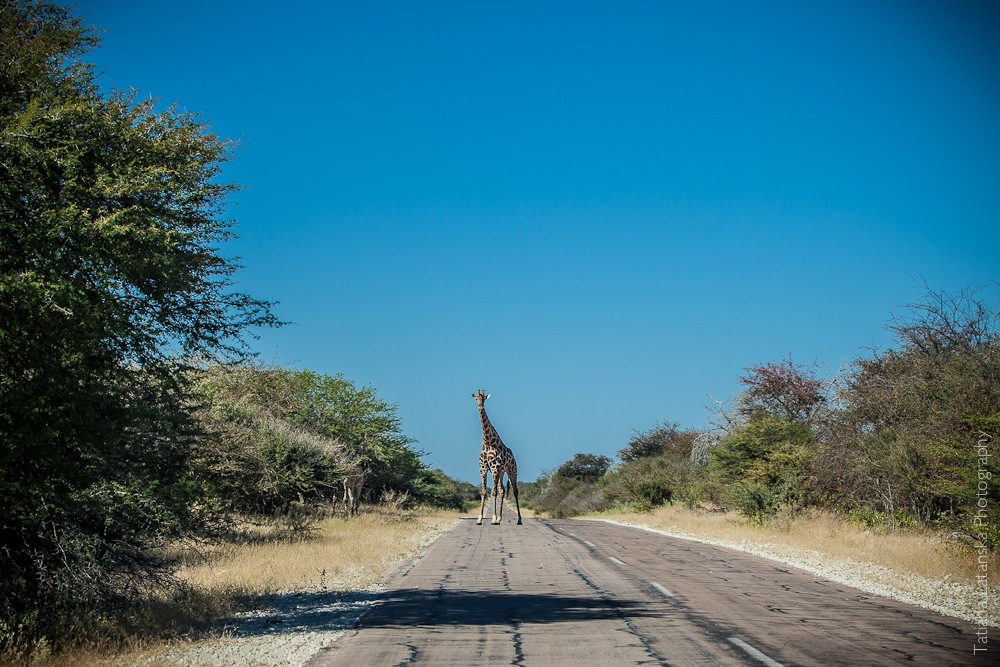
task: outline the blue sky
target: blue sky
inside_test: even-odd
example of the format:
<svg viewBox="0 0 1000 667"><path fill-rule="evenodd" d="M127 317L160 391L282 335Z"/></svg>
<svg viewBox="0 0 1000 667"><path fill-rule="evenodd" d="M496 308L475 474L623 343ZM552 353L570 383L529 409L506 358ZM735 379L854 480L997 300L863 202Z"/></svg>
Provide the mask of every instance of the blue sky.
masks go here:
<svg viewBox="0 0 1000 667"><path fill-rule="evenodd" d="M486 408L529 482L580 452L614 455L633 433L665 420L701 428L712 400L732 397L744 367L787 357L834 372L873 346L889 346L888 318L923 296L921 281L948 291L1000 281L1000 10L993 2L250 2L90 0L82 15L105 30L102 48L92 54L108 87L129 88L204 115L217 133L242 142L224 176L244 186L230 207L241 237L224 250L243 259L239 289L280 302L275 312L293 325L264 333L254 346L265 359L347 377L392 401L428 463L457 478L478 482L479 422L471 393L482 387L493 395Z"/></svg>

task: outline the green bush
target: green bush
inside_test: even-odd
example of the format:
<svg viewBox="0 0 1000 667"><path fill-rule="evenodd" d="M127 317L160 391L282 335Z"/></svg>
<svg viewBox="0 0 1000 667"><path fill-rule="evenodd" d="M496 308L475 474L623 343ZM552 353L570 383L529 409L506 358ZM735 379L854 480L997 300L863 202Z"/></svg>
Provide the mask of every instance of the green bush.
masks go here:
<svg viewBox="0 0 1000 667"><path fill-rule="evenodd" d="M610 469L612 461L608 456L578 453L570 460L562 464L555 472L556 477L592 483L598 481Z"/></svg>
<svg viewBox="0 0 1000 667"><path fill-rule="evenodd" d="M978 297L975 289L952 295L929 291L923 303L910 305L908 316L897 318L891 327L897 338L898 346L855 361L840 390L838 411L831 419L813 469L815 492L828 506L881 518L887 530L908 522L924 527L945 526L961 531L978 512L981 497L987 501L986 514L991 523L1000 522L1000 485L991 482L1000 471L994 451L1000 435L1000 310ZM990 455L980 462L977 453L981 444ZM990 477L980 490L980 475Z"/></svg>
<svg viewBox="0 0 1000 667"><path fill-rule="evenodd" d="M753 521L761 522L771 517L784 507L800 507L805 501L807 472L813 451L812 435L806 423L773 416L762 416L752 420L729 436L723 439L719 445L711 450L708 470L720 488L723 500Z"/></svg>
<svg viewBox="0 0 1000 667"><path fill-rule="evenodd" d="M680 499L689 487L691 467L687 456L660 456L641 458L621 464L604 479L603 484L605 495L610 503L625 503L638 508L652 508Z"/></svg>
<svg viewBox="0 0 1000 667"><path fill-rule="evenodd" d="M565 475L558 471L541 478L528 487L529 491L525 496L526 505L537 511L546 513L556 518L570 517L594 511L600 511L610 506L603 491L603 486L596 481L585 480Z"/></svg>
<svg viewBox="0 0 1000 667"><path fill-rule="evenodd" d="M466 510L479 500L479 492L473 485L466 482L460 482L448 476L441 470L424 470L415 481L413 497L414 501L431 507L446 509Z"/></svg>

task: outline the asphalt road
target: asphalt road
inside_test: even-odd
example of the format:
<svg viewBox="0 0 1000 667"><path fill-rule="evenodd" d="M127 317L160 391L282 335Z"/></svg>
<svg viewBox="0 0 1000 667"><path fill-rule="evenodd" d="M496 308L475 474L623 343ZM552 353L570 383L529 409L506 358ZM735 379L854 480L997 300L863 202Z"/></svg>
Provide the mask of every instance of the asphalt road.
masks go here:
<svg viewBox="0 0 1000 667"><path fill-rule="evenodd" d="M738 552L625 527L590 521L526 519L524 525L476 526L474 520L464 520L430 546L426 556L396 573L381 601L361 621L359 627L314 657L310 665L574 665L851 665L913 664L936 665L998 665L992 653L973 656L975 628L969 623L865 593L780 564Z"/></svg>

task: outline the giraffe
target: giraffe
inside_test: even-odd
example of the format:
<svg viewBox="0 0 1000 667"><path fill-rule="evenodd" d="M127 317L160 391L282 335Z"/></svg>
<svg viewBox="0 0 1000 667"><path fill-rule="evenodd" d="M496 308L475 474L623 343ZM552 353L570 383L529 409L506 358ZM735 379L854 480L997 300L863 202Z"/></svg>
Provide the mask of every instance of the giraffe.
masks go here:
<svg viewBox="0 0 1000 667"><path fill-rule="evenodd" d="M361 494L363 487L365 474L363 469L358 465L352 463L344 473L343 484L344 489L343 496L345 518L358 515ZM334 502L334 513L336 510L337 501L335 497Z"/></svg>
<svg viewBox="0 0 1000 667"><path fill-rule="evenodd" d="M336 515L338 502L343 502L345 519L358 514L361 495L365 480L367 467L360 456L348 449L341 440L337 439L326 443L326 451L338 460L338 473L341 478L343 489L342 498L335 491L332 500L332 511Z"/></svg>
<svg viewBox="0 0 1000 667"><path fill-rule="evenodd" d="M482 389L472 395L478 405L483 431L483 443L480 459L481 491L481 507L477 525L482 525L486 502L487 488L486 481L488 473L492 474L493 482L492 496L493 500L493 514L491 525L501 524L504 496L503 477L506 472L508 480L508 490L512 488L518 517L517 524L523 525L519 507L516 460L511 450L505 446L495 429L490 422L485 410L484 403L490 397Z"/></svg>

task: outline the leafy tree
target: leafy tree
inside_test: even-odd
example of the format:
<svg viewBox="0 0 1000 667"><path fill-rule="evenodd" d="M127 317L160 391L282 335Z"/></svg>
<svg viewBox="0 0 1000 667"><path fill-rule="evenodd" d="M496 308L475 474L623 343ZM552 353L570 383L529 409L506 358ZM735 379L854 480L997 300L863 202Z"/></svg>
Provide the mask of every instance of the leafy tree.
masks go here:
<svg viewBox="0 0 1000 667"><path fill-rule="evenodd" d="M762 416L749 422L746 426L724 439L719 446L711 450L709 468L722 488L722 496L753 521L761 521L771 516L784 507L800 506L804 499L806 477L812 454L812 437L808 428L803 422L784 419L773 416Z"/></svg>
<svg viewBox="0 0 1000 667"><path fill-rule="evenodd" d="M581 513L606 507L607 503L598 481L610 470L612 460L607 456L579 453L552 472L544 474L533 485L527 485L524 495L524 503L540 511L547 512L556 517L574 516Z"/></svg>
<svg viewBox="0 0 1000 667"><path fill-rule="evenodd" d="M231 278L239 265L221 255L218 246L233 236L233 223L223 216L227 198L237 187L219 180L221 166L231 158L232 144L216 137L200 119L175 107L159 112L153 100L140 100L132 93L101 93L92 66L80 60L98 42L95 31L55 3L17 0L0 4L0 328L0 497L0 614L24 614L40 608L48 623L123 597L163 577L153 548L194 520L187 510L193 489L184 471L196 430L190 418L185 357L239 357L247 352L242 337L255 326L275 324L270 305L234 290Z"/></svg>
<svg viewBox="0 0 1000 667"><path fill-rule="evenodd" d="M687 496L692 466L691 461L692 446L699 434L694 431L680 429L679 424L665 422L645 431L635 431L626 447L619 451L618 455L622 462L602 480L605 497L611 503L626 503L638 509L650 509L683 496Z"/></svg>
<svg viewBox="0 0 1000 667"><path fill-rule="evenodd" d="M612 503L627 503L640 510L650 509L672 501L684 494L688 488L691 464L687 455L669 455L644 457L623 463L612 471L603 481L605 497Z"/></svg>
<svg viewBox="0 0 1000 667"><path fill-rule="evenodd" d="M716 400L711 414L709 428L693 434L690 459L695 468L703 468L709 464L711 452L725 439L744 429L750 421L766 416L771 416L786 420L801 421L812 425L817 420L820 427L828 413L827 384L817 378L817 368L795 364L790 358L777 363L773 362L749 366L738 381L748 388L726 402Z"/></svg>
<svg viewBox="0 0 1000 667"><path fill-rule="evenodd" d="M479 492L475 486L467 482L461 482L449 477L441 470L423 469L414 484L413 499L417 502L439 508L463 510L474 502L478 502Z"/></svg>
<svg viewBox="0 0 1000 667"><path fill-rule="evenodd" d="M200 456L195 466L199 479L208 481L218 504L243 513L269 514L288 510L295 503L323 504L339 492L341 479L351 470L361 469L365 476L365 487L376 494L388 491L418 495L428 489L428 473L401 428L396 408L380 398L373 387L360 387L340 374L332 376L310 371L246 362L234 365L209 367L200 381L204 406L200 413L203 425L217 436L198 449Z"/></svg>
<svg viewBox="0 0 1000 667"><path fill-rule="evenodd" d="M295 518L295 527L307 528L309 511L329 502L339 493L343 474L349 463L342 443L324 438L294 422L295 412L301 408L293 396L292 373L280 368L266 368L254 362L228 366L210 366L199 374L199 422L206 435L196 446L190 464L192 477L201 484L200 503L225 518L234 513L249 516L277 515Z"/></svg>
<svg viewBox="0 0 1000 667"><path fill-rule="evenodd" d="M794 363L790 358L778 363L770 362L762 365L750 366L739 380L742 384L746 385L745 400L741 405L749 418L761 415L771 415L790 420L808 421L818 407L825 403L824 387L823 382L816 378L816 369L804 367Z"/></svg>
<svg viewBox="0 0 1000 667"><path fill-rule="evenodd" d="M612 461L608 456L578 453L571 460L564 463L558 468L555 474L564 478L585 482L595 482L599 479L610 469Z"/></svg>
<svg viewBox="0 0 1000 667"><path fill-rule="evenodd" d="M672 454L678 454L684 457L690 457L692 445L697 435L694 431L681 431L679 423L671 423L663 422L646 431L635 431L632 436L627 446L618 452L619 459L624 462L635 461L642 458Z"/></svg>
<svg viewBox="0 0 1000 667"><path fill-rule="evenodd" d="M833 421L816 463L816 489L830 503L847 510L861 512L871 521L892 529L901 523L914 522L925 526L936 521L967 526L977 513L978 469L975 444L982 438L995 442L1000 407L1000 331L997 307L979 296L984 290L963 290L958 296L929 290L923 302L909 306L909 315L895 318L889 328L897 335L898 346L856 361L841 388L839 398L842 408ZM987 484L991 515L1000 500L995 484ZM987 463L981 472L997 475L996 464Z"/></svg>
<svg viewBox="0 0 1000 667"><path fill-rule="evenodd" d="M341 375L329 376L310 371L297 371L296 375L297 393L305 408L295 417L295 421L328 438L342 442L354 459L366 472L368 489L375 491L411 492L412 485L424 469L419 453L412 448L413 441L404 434L396 406L380 397L375 388L369 386L359 387Z"/></svg>

